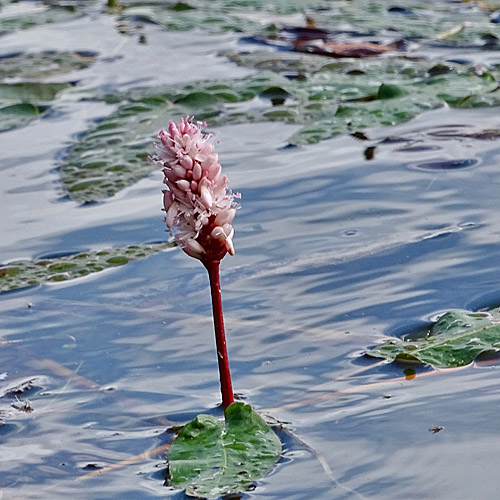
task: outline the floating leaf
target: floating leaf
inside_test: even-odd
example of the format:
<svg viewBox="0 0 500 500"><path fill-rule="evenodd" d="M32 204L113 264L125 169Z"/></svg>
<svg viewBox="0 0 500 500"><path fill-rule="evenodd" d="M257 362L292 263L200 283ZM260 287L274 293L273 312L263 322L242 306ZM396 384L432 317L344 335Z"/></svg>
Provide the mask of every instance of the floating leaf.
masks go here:
<svg viewBox="0 0 500 500"><path fill-rule="evenodd" d="M99 122L97 126L84 135L81 141L73 146L61 170L63 185L71 198L80 202L85 202L105 199L112 196L119 191L145 177L157 167L147 161L148 152L152 152L152 142L157 133L168 124L168 119L176 119L183 115L196 113L198 119L210 119L210 125L217 124L216 116L221 112L225 103L241 102L249 100L278 82L286 85L286 79L272 75L264 78L256 77L229 83L204 82L200 84L191 84L184 87L175 86L134 91L121 95L113 95L112 99L125 101L116 112Z"/></svg>
<svg viewBox="0 0 500 500"><path fill-rule="evenodd" d="M49 107L45 105L55 99L58 94L72 85L65 83L46 83L31 81L29 82L7 83L0 83L0 132L26 125L38 117ZM95 59L95 54L64 52L44 52L37 54L10 54L0 57L0 80L14 77L35 79L54 75L82 68L90 64Z"/></svg>
<svg viewBox="0 0 500 500"><path fill-rule="evenodd" d="M0 132L5 131L26 125L30 122L38 117L43 110L43 108L26 103L22 104L17 104L9 106L0 107Z"/></svg>
<svg viewBox="0 0 500 500"><path fill-rule="evenodd" d="M213 32L233 31L258 36L259 43L266 41L286 40L287 34L295 38L319 39L335 43L343 42L352 43L367 42L362 37L370 36L370 42L383 40L373 40L374 33L390 33L396 39L406 38L436 40L437 35L450 31L456 26L466 22L467 29L455 34L453 42L443 41L443 43L475 43L483 33L498 33L497 27L490 22L489 13L478 9L473 5L464 5L459 2L434 2L430 11L428 5L418 0L404 2L404 7L388 4L386 0L360 0L348 2L330 2L323 0L237 0L212 0L208 2L183 2L148 0L122 0L122 16L163 26L170 30L185 30L204 29ZM303 13L306 8L309 15L309 27L290 27L290 16ZM312 29L315 12L320 12L316 20L321 22L321 27ZM339 32L339 20L350 28ZM342 40L334 38L341 33Z"/></svg>
<svg viewBox="0 0 500 500"><path fill-rule="evenodd" d="M163 96L140 99L122 106L113 114L100 122L96 128L90 130L70 151L67 159L61 170L63 185L72 199L81 202L100 200L113 196L117 192L145 177L155 168L148 162L147 158L154 136L168 123L169 111L173 113L170 102Z"/></svg>
<svg viewBox="0 0 500 500"><path fill-rule="evenodd" d="M67 88L71 87L71 85L67 83L51 83L29 82L23 82L21 83L8 84L6 83L0 83L0 102L6 102L10 101L21 102L45 102L53 100L59 92Z"/></svg>
<svg viewBox="0 0 500 500"><path fill-rule="evenodd" d="M0 56L0 81L8 78L27 79L35 79L58 75L85 68L95 61L96 53L88 52L62 52L48 51L39 53L16 53Z"/></svg>
<svg viewBox="0 0 500 500"><path fill-rule="evenodd" d="M155 244L135 245L126 247L87 252L32 261L27 260L15 261L0 267L0 292L31 286L47 282L54 282L71 280L110 268L120 266L128 262L141 259L172 247L173 243L157 243Z"/></svg>
<svg viewBox="0 0 500 500"><path fill-rule="evenodd" d="M0 83L0 132L26 125L33 120L39 117L41 113L47 109L43 104L53 100L59 92L70 87L70 84L62 83L50 83L24 82L12 84Z"/></svg>
<svg viewBox="0 0 500 500"><path fill-rule="evenodd" d="M169 120L196 113L198 119L207 120L211 126L262 121L278 121L304 125L302 129L288 140L293 144L313 143L339 134L352 133L368 127L397 124L409 120L425 111L446 105L463 107L476 106L479 99L483 98L494 105L500 97L500 92L494 92L498 86L495 73L478 73L475 68L454 63L446 63L447 72L436 70L436 62L381 59L332 63L319 56L292 54L271 54L265 53L232 56L241 64L276 68L281 74L267 71L239 80L225 80L197 82L186 85L134 90L123 94L115 94L106 98L109 102L122 103L117 110L84 135L79 143L74 145L61 169L63 185L71 198L80 202L105 199L148 175L155 167L147 162L147 153L152 151L151 142L160 129L165 127Z"/></svg>
<svg viewBox="0 0 500 500"><path fill-rule="evenodd" d="M436 64L423 61L413 62L405 60L364 60L361 64L355 61L327 63L321 57L307 56L299 57L288 54L274 54L254 52L248 55L228 55L241 65L273 69L288 76L296 74L288 83L286 90L296 96L299 91L308 94L307 100L295 99L283 103L289 109L293 109L294 113L283 114L283 120L307 125L289 140L293 144L312 143L343 133L351 133L367 127L397 124L408 120L427 110L445 105L461 107L494 106L499 104L500 92L494 92L498 87L496 73L478 73L474 68L458 64L446 63L446 71L438 70ZM221 113L218 118L231 121L230 114ZM265 111L262 118L267 118Z"/></svg>
<svg viewBox="0 0 500 500"><path fill-rule="evenodd" d="M467 365L483 354L496 352L500 352L500 310L496 309L491 311L474 313L466 311L454 311L444 314L431 328L426 331L424 336L419 338L392 338L366 352L367 355L405 363L426 363L438 368L447 368Z"/></svg>
<svg viewBox="0 0 500 500"><path fill-rule="evenodd" d="M169 474L169 484L177 488L185 489L187 495L205 498L213 498L246 490L256 480L265 475L279 460L281 453L281 442L275 433L249 405L238 402L230 405L225 412L225 423L209 415L199 415L182 429L172 444L168 452Z"/></svg>

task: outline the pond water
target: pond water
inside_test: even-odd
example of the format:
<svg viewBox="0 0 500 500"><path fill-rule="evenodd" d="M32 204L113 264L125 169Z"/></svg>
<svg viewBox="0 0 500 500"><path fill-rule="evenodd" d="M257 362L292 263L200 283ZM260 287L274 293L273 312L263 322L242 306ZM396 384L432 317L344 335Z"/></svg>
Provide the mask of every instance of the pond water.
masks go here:
<svg viewBox="0 0 500 500"><path fill-rule="evenodd" d="M463 368L438 371L416 365L416 377L405 377L403 365L380 364L362 353L389 335L402 335L452 309L480 309L500 305L498 244L500 237L500 133L499 107L471 109L440 107L388 128L379 123L365 131L367 141L344 134L312 144L286 147L303 125L276 121L250 120L208 127L220 141L217 151L233 189L242 193L241 208L234 222L236 255L222 261L222 288L234 390L258 410L283 424L284 455L277 467L242 497L248 499L395 499L470 500L499 498L498 468L500 387L497 364L477 363ZM185 423L201 412L218 413L219 393L208 284L203 266L174 248L141 260L65 283L52 283L4 293L0 297L0 417L0 499L115 499L186 498L165 485L165 452L123 461L169 442L171 426ZM0 55L49 51L77 51L96 55L93 65L47 78L51 82L71 82L74 88L62 94L39 119L0 134L0 261L4 262L167 240L161 210L162 173L157 171L102 202L83 204L67 198L58 170L73 143L98 120L112 113L117 105L87 97L96 90L112 94L147 86L250 77L257 70L236 64L222 53L263 50L243 32L200 29L178 32L133 16L124 27L119 12L107 12L102 4L74 4L77 15L25 29L10 30L0 37ZM460 57L492 68L500 59L500 50L443 45L427 51L415 45L414 56L448 60ZM42 3L3 3L0 18L41 11ZM280 16L293 26L304 22L301 12ZM277 16L248 10L248 17L270 22ZM256 98L234 108L268 106L262 99ZM275 55L281 48L267 45L263 49ZM33 411L18 410L25 403L27 399Z"/></svg>

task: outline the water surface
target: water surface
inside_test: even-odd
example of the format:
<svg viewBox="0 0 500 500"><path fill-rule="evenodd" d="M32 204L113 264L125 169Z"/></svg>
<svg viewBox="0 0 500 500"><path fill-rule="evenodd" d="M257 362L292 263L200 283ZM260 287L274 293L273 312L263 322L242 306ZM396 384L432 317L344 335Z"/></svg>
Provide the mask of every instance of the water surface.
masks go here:
<svg viewBox="0 0 500 500"><path fill-rule="evenodd" d="M498 253L500 197L499 138L479 139L481 131L500 128L498 109L454 110L445 108L428 112L405 124L368 130L368 142L345 135L308 146L286 148L288 139L299 127L278 122L244 124L211 128L220 142L218 153L234 190L242 193L242 207L234 222L236 255L222 262L222 284L234 387L241 397L285 426L283 459L244 499L389 499L469 500L498 497L497 458L500 441L496 416L500 395L496 365L477 364L461 369L437 372L418 366L416 378L406 380L401 365L380 365L361 354L387 335L399 335L433 319L448 309L478 309L500 304ZM16 398L29 401L34 412L15 410L16 394L6 394L0 400L2 442L0 488L4 499L116 499L185 498L164 485L166 461L161 454L84 479L85 475L168 442L170 425L184 423L200 412L218 413L219 398L207 279L200 264L176 249L72 282L46 285L10 292L1 297L0 393L31 380L31 387ZM105 202L81 206L65 198L56 169L70 144L95 120L112 112L114 106L79 99L90 88L114 91L203 78L239 78L252 73L219 55L222 49L249 50L237 33L173 32L149 24L141 25L147 46L116 32L116 18L96 10L76 19L4 35L0 51L82 50L98 52L97 63L63 79L79 79L76 91L57 100L51 115L0 136L1 241L0 257L4 261L167 239L161 215L161 172L157 172ZM366 159L366 147L374 147L372 159Z"/></svg>

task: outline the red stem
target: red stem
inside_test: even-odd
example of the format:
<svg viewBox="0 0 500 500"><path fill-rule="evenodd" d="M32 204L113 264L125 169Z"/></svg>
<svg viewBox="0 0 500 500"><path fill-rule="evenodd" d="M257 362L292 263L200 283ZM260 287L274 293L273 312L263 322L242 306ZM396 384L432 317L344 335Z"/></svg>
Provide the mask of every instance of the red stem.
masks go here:
<svg viewBox="0 0 500 500"><path fill-rule="evenodd" d="M219 271L220 261L216 260L202 261L208 271L211 291L214 325L216 341L218 363L219 369L222 398L222 406L225 410L234 400L227 350L225 333L222 306Z"/></svg>

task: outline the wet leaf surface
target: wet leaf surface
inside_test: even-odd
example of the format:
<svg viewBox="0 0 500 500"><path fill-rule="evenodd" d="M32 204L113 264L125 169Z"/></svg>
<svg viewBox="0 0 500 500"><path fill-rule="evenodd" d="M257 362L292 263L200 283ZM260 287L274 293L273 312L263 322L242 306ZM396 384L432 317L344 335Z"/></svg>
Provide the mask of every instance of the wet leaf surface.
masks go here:
<svg viewBox="0 0 500 500"><path fill-rule="evenodd" d="M185 489L187 495L203 498L217 498L223 495L234 494L245 490L255 481L266 474L279 460L281 453L281 443L277 435L257 413L248 405L236 401L225 410L225 423L210 415L199 415L182 429L172 444L168 453L169 471L169 484L177 488Z"/></svg>
<svg viewBox="0 0 500 500"><path fill-rule="evenodd" d="M445 314L420 337L418 334L408 338L392 338L366 352L367 355L404 363L424 363L429 364L436 368L447 368L463 366L472 362L480 355L500 352L500 310L495 309L487 312L452 311Z"/></svg>
<svg viewBox="0 0 500 500"><path fill-rule="evenodd" d="M153 244L134 245L120 248L114 248L98 251L93 251L32 261L24 260L11 262L0 267L0 292L5 292L10 290L32 286L48 282L57 282L71 280L114 267L120 266L132 261L144 258L148 256L173 247L173 243L157 243Z"/></svg>

